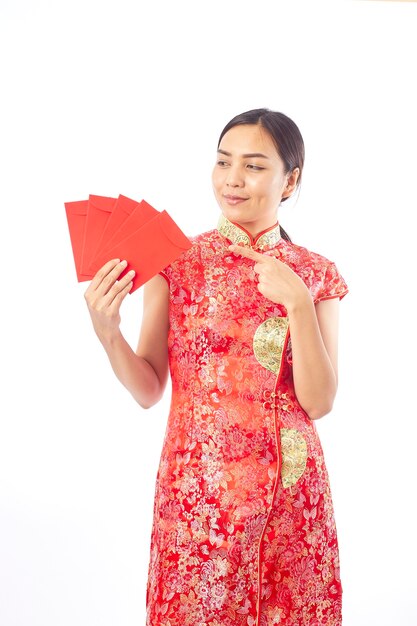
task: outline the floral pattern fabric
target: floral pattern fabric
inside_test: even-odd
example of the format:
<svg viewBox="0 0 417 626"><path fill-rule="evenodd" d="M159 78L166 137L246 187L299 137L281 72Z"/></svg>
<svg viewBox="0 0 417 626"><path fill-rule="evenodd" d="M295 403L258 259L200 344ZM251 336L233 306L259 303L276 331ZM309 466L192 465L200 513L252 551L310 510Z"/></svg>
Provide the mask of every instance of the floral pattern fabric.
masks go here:
<svg viewBox="0 0 417 626"><path fill-rule="evenodd" d="M156 482L147 594L147 626L341 626L341 588L337 538L328 476L316 428L295 397L292 373L290 330L285 308L266 299L256 288L254 262L230 253L227 245L237 240L285 262L303 279L315 301L346 295L347 288L335 265L324 257L280 238L277 225L254 240L241 228L222 218L218 228L193 238L193 247L164 271L170 290L169 360L172 383L172 399Z"/></svg>

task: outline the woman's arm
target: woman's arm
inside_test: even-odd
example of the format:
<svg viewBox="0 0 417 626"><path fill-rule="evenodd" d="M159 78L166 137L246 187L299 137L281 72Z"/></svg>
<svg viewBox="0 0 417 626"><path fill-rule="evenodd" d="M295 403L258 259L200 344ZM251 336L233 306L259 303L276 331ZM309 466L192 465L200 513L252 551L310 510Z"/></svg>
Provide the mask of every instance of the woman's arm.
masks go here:
<svg viewBox="0 0 417 626"><path fill-rule="evenodd" d="M338 319L339 305L339 299L335 298L314 304L308 292L305 299L301 298L295 306L288 311L291 339L293 366L294 387L298 401L311 419L318 419L331 411L337 388Z"/></svg>
<svg viewBox="0 0 417 626"><path fill-rule="evenodd" d="M261 254L249 248L234 245L229 248L235 253L255 261L254 269L258 276L258 289L267 299L284 305L288 315L292 347L294 386L299 403L311 419L319 419L331 410L337 389L337 346L338 324L338 298L320 302L315 306L310 293L303 281L289 266L275 258Z"/></svg>
<svg viewBox="0 0 417 626"><path fill-rule="evenodd" d="M96 333L107 354L114 372L122 384L127 388L138 403L144 408L149 408L160 400L166 385L168 374L168 353L167 349L169 296L167 282L158 274L144 286L144 311L138 347L135 353L120 332L120 305L132 286L132 275L128 275L118 280L126 265L116 259L109 262L99 270L85 293L85 297Z"/></svg>

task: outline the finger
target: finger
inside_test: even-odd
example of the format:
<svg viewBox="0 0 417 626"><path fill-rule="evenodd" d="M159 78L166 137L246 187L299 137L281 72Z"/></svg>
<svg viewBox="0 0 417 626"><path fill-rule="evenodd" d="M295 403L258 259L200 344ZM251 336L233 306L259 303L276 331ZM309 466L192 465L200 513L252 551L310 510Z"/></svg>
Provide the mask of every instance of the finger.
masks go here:
<svg viewBox="0 0 417 626"><path fill-rule="evenodd" d="M120 279L115 281L112 286L107 293L102 299L103 304L106 306L111 307L114 301L118 301L117 300L121 293L125 291L126 287L131 283L135 274L135 270L130 270L127 274Z"/></svg>
<svg viewBox="0 0 417 626"><path fill-rule="evenodd" d="M255 261L261 263L265 263L265 256L255 251L250 248L233 244L229 246L229 250L234 253L244 257Z"/></svg>
<svg viewBox="0 0 417 626"><path fill-rule="evenodd" d="M131 276L130 279L128 283L117 293L112 301L109 306L109 309L114 311L117 312L123 300L130 291L133 285L133 282Z"/></svg>
<svg viewBox="0 0 417 626"><path fill-rule="evenodd" d="M91 293L95 291L102 281L105 276L107 276L110 271L119 263L120 263L120 259L113 259L109 261L97 271L95 275L92 279L88 288L84 295L88 296Z"/></svg>
<svg viewBox="0 0 417 626"><path fill-rule="evenodd" d="M119 276L127 266L127 261L114 259L105 264L97 273L93 279L91 286L92 290L101 292L101 295L105 295L110 289Z"/></svg>

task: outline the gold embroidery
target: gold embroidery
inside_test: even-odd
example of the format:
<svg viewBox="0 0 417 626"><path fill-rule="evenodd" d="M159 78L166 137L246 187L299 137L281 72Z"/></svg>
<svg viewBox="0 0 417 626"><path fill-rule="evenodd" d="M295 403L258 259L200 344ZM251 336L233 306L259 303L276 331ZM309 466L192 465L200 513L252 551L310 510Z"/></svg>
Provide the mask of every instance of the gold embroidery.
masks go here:
<svg viewBox="0 0 417 626"><path fill-rule="evenodd" d="M243 244L247 247L252 247L262 251L272 248L278 243L281 238L279 225L278 224L258 236L257 238L253 239L250 234L237 224L230 222L222 213L217 226L217 230L225 237L235 245Z"/></svg>
<svg viewBox="0 0 417 626"><path fill-rule="evenodd" d="M281 444L282 467L281 471L283 487L286 488L295 484L301 477L305 471L307 460L307 445L305 440L301 433L295 429L282 428L280 431Z"/></svg>
<svg viewBox="0 0 417 626"><path fill-rule="evenodd" d="M267 369L278 375L280 370L282 355L289 324L287 317L270 317L258 327L253 338L253 348L255 356L259 363Z"/></svg>
<svg viewBox="0 0 417 626"><path fill-rule="evenodd" d="M278 242L281 238L279 226L276 226L275 228L264 233L258 238L260 239L255 240L255 247L261 251L273 248Z"/></svg>
<svg viewBox="0 0 417 626"><path fill-rule="evenodd" d="M229 221L222 213L218 223L217 229L221 234L232 242L232 243L237 245L243 243L247 246L251 246L251 240L249 234L247 233L238 226Z"/></svg>

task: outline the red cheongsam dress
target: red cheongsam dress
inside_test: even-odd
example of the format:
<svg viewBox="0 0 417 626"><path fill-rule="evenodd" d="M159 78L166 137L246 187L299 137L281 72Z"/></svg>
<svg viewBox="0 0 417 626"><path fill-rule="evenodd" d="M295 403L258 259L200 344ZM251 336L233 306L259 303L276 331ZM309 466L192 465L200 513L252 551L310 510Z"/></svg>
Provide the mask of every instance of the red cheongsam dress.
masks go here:
<svg viewBox="0 0 417 626"><path fill-rule="evenodd" d="M244 229L221 216L217 228L193 238L193 246L163 272L170 288L169 364L172 382L172 399L156 482L147 594L147 626L340 626L342 593L336 530L328 475L315 425L301 407L294 392L289 321L284 307L265 298L257 289L254 262L229 252L230 242L251 246L255 250L275 257L293 269L306 284L314 302L346 295L347 286L334 264L322 256L281 238L278 224L253 239Z"/></svg>

